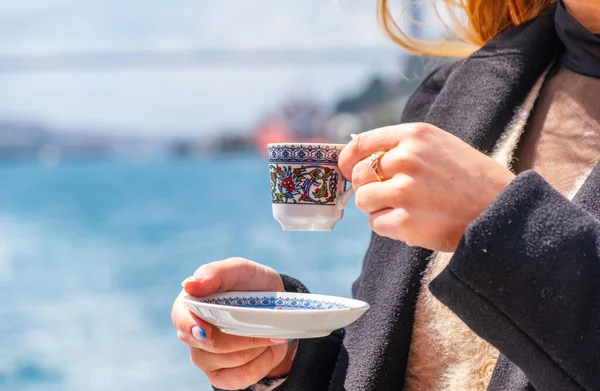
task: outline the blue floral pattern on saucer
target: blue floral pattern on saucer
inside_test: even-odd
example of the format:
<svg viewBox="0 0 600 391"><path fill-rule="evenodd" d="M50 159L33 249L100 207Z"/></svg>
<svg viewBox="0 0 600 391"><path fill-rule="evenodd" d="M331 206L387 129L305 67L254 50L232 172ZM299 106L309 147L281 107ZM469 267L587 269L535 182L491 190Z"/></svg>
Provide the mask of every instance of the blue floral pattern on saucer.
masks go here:
<svg viewBox="0 0 600 391"><path fill-rule="evenodd" d="M223 333L247 337L288 339L315 338L325 337L334 331L345 327L354 322L364 314L369 308L368 303L358 300L342 297L314 294L293 292L245 291L232 291L218 293L204 297L195 297L183 294L183 302L195 315L218 328Z"/></svg>
<svg viewBox="0 0 600 391"><path fill-rule="evenodd" d="M255 297L250 296L246 297L228 297L218 298L198 299L199 302L210 304L248 308L281 309L316 310L339 309L345 309L352 308L347 305L340 303L315 299L310 299L290 297Z"/></svg>

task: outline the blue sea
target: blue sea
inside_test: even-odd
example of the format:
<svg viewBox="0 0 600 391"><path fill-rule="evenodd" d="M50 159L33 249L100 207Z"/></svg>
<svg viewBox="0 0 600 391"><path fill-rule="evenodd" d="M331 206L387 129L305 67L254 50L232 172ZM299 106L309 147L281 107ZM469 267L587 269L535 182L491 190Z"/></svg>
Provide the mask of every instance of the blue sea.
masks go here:
<svg viewBox="0 0 600 391"><path fill-rule="evenodd" d="M370 234L368 219L351 205L332 233L284 232L272 217L267 163L257 156L223 156L193 160L154 160L118 159L65 161L54 167L23 161L0 161L0 391L196 391L211 390L203 374L190 363L186 347L178 340L170 319L171 303L180 290L180 282L203 263L235 256L242 256L271 266L281 272L298 277L315 293L349 296L351 282L357 277Z"/></svg>

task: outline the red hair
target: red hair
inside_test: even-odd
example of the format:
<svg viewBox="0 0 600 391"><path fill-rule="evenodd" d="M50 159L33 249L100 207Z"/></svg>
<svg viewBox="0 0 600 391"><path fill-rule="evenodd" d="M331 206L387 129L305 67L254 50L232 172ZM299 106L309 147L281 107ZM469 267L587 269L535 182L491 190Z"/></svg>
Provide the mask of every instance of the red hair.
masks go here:
<svg viewBox="0 0 600 391"><path fill-rule="evenodd" d="M448 10L453 26L445 25L456 38L455 40L433 42L418 40L406 35L394 20L389 9L389 0L378 0L377 18L387 36L404 48L414 53L427 55L460 57L469 54L504 31L536 17L553 5L558 0L431 0L438 16L440 16L440 4ZM461 21L461 17L466 17L466 21Z"/></svg>

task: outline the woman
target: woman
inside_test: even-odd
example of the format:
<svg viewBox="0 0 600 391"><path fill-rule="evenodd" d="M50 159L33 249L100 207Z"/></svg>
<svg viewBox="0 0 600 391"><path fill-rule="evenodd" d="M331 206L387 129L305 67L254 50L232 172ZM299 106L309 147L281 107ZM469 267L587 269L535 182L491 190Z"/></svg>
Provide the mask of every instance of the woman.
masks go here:
<svg viewBox="0 0 600 391"><path fill-rule="evenodd" d="M353 296L371 304L371 309L356 323L325 338L287 342L227 336L189 313L177 299L172 314L180 339L190 346L193 363L205 372L212 384L220 389L285 390L374 390L600 390L600 165L596 165L600 146L600 0L564 0L564 4L549 0L464 0L459 3L468 16L467 37L482 48L464 59L441 67L424 81L407 104L401 125L366 132L346 146L339 161L343 174L352 179L357 207L369 215L373 234L360 276L353 286ZM229 290L273 290L306 291L301 283L259 264L240 258L206 264L184 283L185 292L198 296ZM380 19L394 40L413 51L435 54L435 48L405 37L387 14L385 0L380 0Z"/></svg>

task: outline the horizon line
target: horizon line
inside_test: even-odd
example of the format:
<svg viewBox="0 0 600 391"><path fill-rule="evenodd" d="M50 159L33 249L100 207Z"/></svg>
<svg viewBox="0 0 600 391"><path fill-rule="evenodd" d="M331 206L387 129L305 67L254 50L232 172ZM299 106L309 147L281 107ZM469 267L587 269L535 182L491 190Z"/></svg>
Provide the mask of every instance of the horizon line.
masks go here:
<svg viewBox="0 0 600 391"><path fill-rule="evenodd" d="M101 69L109 70L116 69L171 68L192 67L207 67L219 65L229 67L252 66L312 66L326 64L343 64L352 65L372 61L392 56L400 58L407 54L392 47L372 46L370 47L302 48L215 49L151 50L72 52L0 54L0 73L42 72L72 70L83 71Z"/></svg>

